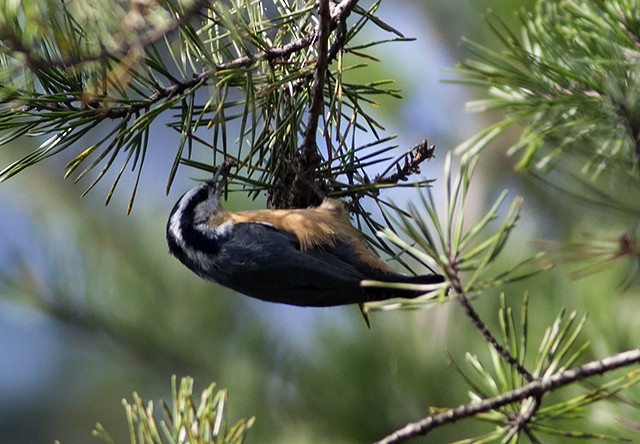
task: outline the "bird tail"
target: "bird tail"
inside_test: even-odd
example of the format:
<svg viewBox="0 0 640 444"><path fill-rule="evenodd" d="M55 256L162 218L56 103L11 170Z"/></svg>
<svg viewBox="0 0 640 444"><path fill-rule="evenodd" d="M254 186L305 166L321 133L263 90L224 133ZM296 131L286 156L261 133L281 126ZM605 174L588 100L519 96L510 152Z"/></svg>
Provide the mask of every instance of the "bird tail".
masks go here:
<svg viewBox="0 0 640 444"><path fill-rule="evenodd" d="M414 298L429 293L429 291L396 287L394 288L382 286L375 286L367 284L364 289L369 301L377 301L395 298ZM444 282L444 276L438 274L434 274L414 276L409 276L398 274L391 274L379 276L368 282L377 282L407 284L417 284L421 285L436 284Z"/></svg>

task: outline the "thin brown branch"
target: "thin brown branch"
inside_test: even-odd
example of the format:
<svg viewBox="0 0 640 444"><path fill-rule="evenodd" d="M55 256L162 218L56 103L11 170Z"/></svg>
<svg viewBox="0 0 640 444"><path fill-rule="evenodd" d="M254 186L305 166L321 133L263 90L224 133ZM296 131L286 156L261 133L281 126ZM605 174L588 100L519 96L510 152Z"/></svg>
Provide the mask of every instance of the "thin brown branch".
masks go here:
<svg viewBox="0 0 640 444"><path fill-rule="evenodd" d="M364 183L356 183L358 184L340 182L334 179L327 187L327 192L335 197L347 196L356 201L365 195L373 197L378 196L381 189L389 185L397 185L401 182L408 181L412 175L419 174L421 165L424 161L434 158L435 145L430 145L426 139L419 144L409 149L406 153L390 162L386 169L372 180L364 173ZM389 173L394 170L395 168L395 173Z"/></svg>
<svg viewBox="0 0 640 444"><path fill-rule="evenodd" d="M420 173L420 164L426 160L433 158L435 149L435 145L430 145L426 139L419 144L410 149L408 152L395 162L394 162L382 173L375 178L374 184L396 184L399 182L408 180L411 175ZM394 174L386 175L395 166L397 171ZM404 165L400 166L401 161L404 160Z"/></svg>
<svg viewBox="0 0 640 444"><path fill-rule="evenodd" d="M335 61L338 55L344 48L347 32L346 22L345 17L343 17L337 21L332 21L332 25L336 23L336 36L328 52L328 65ZM305 74L292 81L287 85L287 89L292 96L298 93L304 85L306 85L310 78L314 77L314 72L308 72Z"/></svg>
<svg viewBox="0 0 640 444"><path fill-rule="evenodd" d="M533 376L495 337L472 306L459 280L457 271L450 273L451 277L452 287L456 294L465 312L475 326L481 333L485 339L507 362L513 368L528 382L535 380Z"/></svg>
<svg viewBox="0 0 640 444"><path fill-rule="evenodd" d="M313 186L308 186L315 183L314 176L315 169L321 158L318 152L318 147L316 139L319 120L324 108L324 88L328 61L329 39L331 31L331 13L329 0L319 0L319 7L318 11L319 19L317 37L317 53L311 90L311 100L303 142L296 154L294 165L295 175L292 185L289 189L287 200L287 207L303 207L308 205L309 200L308 191L312 191Z"/></svg>
<svg viewBox="0 0 640 444"><path fill-rule="evenodd" d="M329 0L319 0L318 5L319 22L310 34L306 36L303 43L307 45L317 40L317 53L313 74L313 81L311 89L311 99L303 141L296 153L294 158L290 160L291 174L283 181L286 185L278 187L269 197L270 202L277 208L302 208L318 203L328 194L317 181L316 168L321 159L316 140L319 120L323 112L325 102L324 91L326 76L329 65L344 45L346 33L346 19L359 0L346 0L338 4L334 4ZM289 89L296 92L310 79L307 75L292 82ZM278 53L271 50L265 55L270 60L276 56L283 57ZM337 30L335 42L329 47L330 36L333 30Z"/></svg>
<svg viewBox="0 0 640 444"><path fill-rule="evenodd" d="M538 411L541 405L542 400L541 395L538 395L523 399L518 412L511 417L510 425L511 425L510 436L517 436L522 430L526 434L531 437L531 431L529 425L532 419Z"/></svg>
<svg viewBox="0 0 640 444"><path fill-rule="evenodd" d="M592 361L574 369L567 370L550 376L535 380L519 388L498 396L481 401L462 405L444 412L428 416L418 421L409 423L387 436L376 442L376 444L390 444L402 442L417 436L424 436L430 431L440 426L453 423L459 420L502 407L506 405L532 397L537 398L557 389L593 376L603 374L627 366L640 363L640 348L626 351L600 360Z"/></svg>
<svg viewBox="0 0 640 444"><path fill-rule="evenodd" d="M303 144L299 152L303 168L308 168L313 161L317 157L316 150L317 152L316 134L318 127L318 122L324 108L324 89L326 72L328 65L328 55L331 15L329 0L319 0L319 16L317 50L317 58L315 66L310 109L309 111L306 130Z"/></svg>
<svg viewBox="0 0 640 444"><path fill-rule="evenodd" d="M242 56L231 61L221 64L216 67L216 71L227 69L250 66L257 61L266 60L272 60L280 58L286 58L290 55L299 50L309 46L318 38L322 21L316 26L306 35L285 45L278 47L260 51L254 54ZM346 0L329 9L331 18L329 24L331 29L346 21L348 16L358 2L358 0Z"/></svg>

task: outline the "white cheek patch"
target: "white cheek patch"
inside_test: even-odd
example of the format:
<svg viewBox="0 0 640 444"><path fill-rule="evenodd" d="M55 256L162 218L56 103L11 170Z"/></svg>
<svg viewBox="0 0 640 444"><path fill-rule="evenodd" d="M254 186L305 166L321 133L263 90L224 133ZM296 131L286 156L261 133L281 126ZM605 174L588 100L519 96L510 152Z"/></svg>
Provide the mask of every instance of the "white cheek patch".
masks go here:
<svg viewBox="0 0 640 444"><path fill-rule="evenodd" d="M229 234L233 228L234 223L233 220L228 220L214 229L214 233L218 236L225 236Z"/></svg>
<svg viewBox="0 0 640 444"><path fill-rule="evenodd" d="M226 236L232 231L234 223L233 220L229 220L221 224L216 227L212 227L204 223L199 224L195 225L195 229L205 236L212 239L216 240L221 237Z"/></svg>

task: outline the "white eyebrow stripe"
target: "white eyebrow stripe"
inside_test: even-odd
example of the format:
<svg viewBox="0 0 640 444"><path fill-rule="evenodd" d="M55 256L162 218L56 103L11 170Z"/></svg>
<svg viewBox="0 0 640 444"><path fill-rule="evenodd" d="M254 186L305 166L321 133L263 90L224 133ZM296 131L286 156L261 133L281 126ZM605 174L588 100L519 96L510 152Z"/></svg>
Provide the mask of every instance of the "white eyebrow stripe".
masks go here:
<svg viewBox="0 0 640 444"><path fill-rule="evenodd" d="M180 215L178 211L177 211L171 216L170 227L169 229L172 236L179 245L184 248L184 240L182 236L181 230Z"/></svg>
<svg viewBox="0 0 640 444"><path fill-rule="evenodd" d="M185 243L182 233L183 227L182 228L181 218L184 213L186 207L190 202L192 198L196 193L200 191L201 186L193 188L185 193L180 200L179 206L174 212L171 217L170 222L169 229L176 242L184 249Z"/></svg>

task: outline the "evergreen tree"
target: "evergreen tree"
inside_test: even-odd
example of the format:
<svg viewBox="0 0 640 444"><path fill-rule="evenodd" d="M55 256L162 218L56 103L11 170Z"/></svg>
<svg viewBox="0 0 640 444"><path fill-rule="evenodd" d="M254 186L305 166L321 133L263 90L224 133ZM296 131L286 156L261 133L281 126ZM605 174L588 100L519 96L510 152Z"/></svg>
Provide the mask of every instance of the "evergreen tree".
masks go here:
<svg viewBox="0 0 640 444"><path fill-rule="evenodd" d="M304 396L287 397L287 384L279 381L275 395L262 385L253 394L300 415L290 422L310 429L304 439L398 442L420 435L461 438L465 442L546 442L576 438L617 439L637 434L638 371L632 367L640 361L635 317L622 315L637 299L640 127L639 77L640 29L637 0L593 1L539 0L532 11L519 13L517 29L492 15L488 23L502 46L500 52L467 40L463 43L470 58L455 69L456 81L481 87L489 97L469 104L475 110L501 110L503 118L445 156L443 173L419 179L420 168L438 152L426 139L400 151L371 110L383 97L401 97L390 81L363 82L354 73L376 58L368 52L377 45L409 39L378 15L380 3L276 0L126 2L33 0L0 5L0 145L37 135L45 140L0 171L0 180L28 174L31 167L52 156L67 156L66 175L78 181L93 175L87 191L113 174L107 204L129 168L135 176L127 210L131 212L148 152L165 148L149 144L156 124L165 123L179 138L164 189L170 189L179 170L210 174L221 161L234 160L229 188L255 198L264 193L271 208L300 208L318 204L325 196L344 198L357 226L374 249L411 273L426 267L441 271L447 284L419 299L364 304L362 311L390 341L358 355L343 331L318 338L317 359L289 357ZM128 346L202 376L228 366L227 379L239 368L224 359L224 345L208 354L206 337L207 312L176 318L153 298L163 293L171 304L187 304L167 280L153 291L143 291L147 304L128 313L131 323L119 319L121 306L93 300L88 308L81 281L65 282L50 295L31 295L36 304L55 316L86 329L99 328ZM572 202L587 203L588 215L600 214L591 237L567 242L539 242L544 251L528 255L512 248L523 205L544 192L527 185L524 197L509 198L506 190L475 220L469 210L479 162L502 153L488 148L513 126L522 132L506 153L519 156L514 169L554 190L548 204L566 208L567 227L579 227L580 217ZM172 405L165 405L164 421L137 395L126 406L131 442L241 442L254 420L227 425L226 392L209 387L196 402L192 379L173 380ZM384 318L416 319L455 304L487 346L487 353L456 347L454 335L443 339L449 352L430 364L435 372L419 375L391 394L389 372L358 372L353 361L369 362L377 370L389 360L380 350L396 354L397 362L419 365L424 338L411 338L412 349L394 349L395 340L408 342L407 330L395 330ZM552 264L564 260L579 261L574 277L594 276L608 265L627 265L618 293L601 295L597 304L573 297L560 302L560 294L580 291L580 281L557 283L547 276ZM458 399L457 392L435 402L411 395L422 385L451 385L447 364L459 374L458 386L467 388L471 400ZM217 331L240 330L255 319L234 315L234 306L216 313ZM385 188L417 187L419 196L405 208L386 199ZM269 427L281 431L261 435L274 441L287 435L286 419L275 414ZM597 410L611 413L601 428L577 417ZM384 31L389 37L376 42L360 39L367 26ZM484 424L449 432L446 425L474 418ZM439 208L431 185L434 179L443 184L444 208ZM101 425L94 434L107 442L114 441ZM553 315L534 293L545 292ZM149 267L147 255L129 259ZM174 321L176 335L161 332ZM268 338L259 340L256 349L272 345ZM596 310L595 320L584 316L589 307ZM306 418L325 418L322 425ZM256 354L247 352L245 366ZM457 364L462 352L467 365ZM84 283L100 280L91 274ZM152 325L142 330L145 317Z"/></svg>

